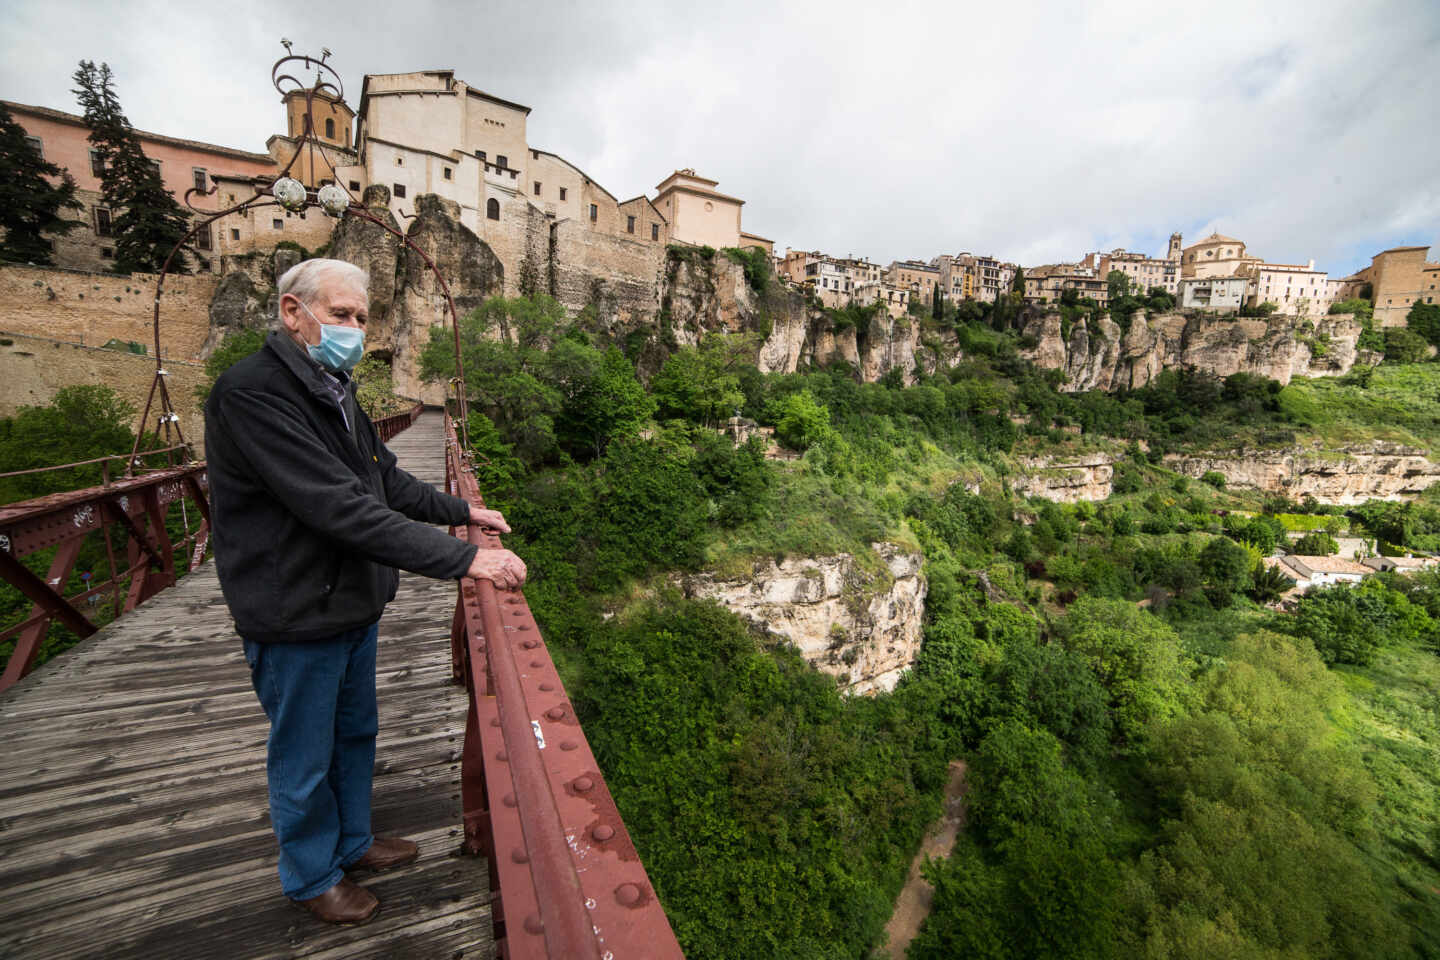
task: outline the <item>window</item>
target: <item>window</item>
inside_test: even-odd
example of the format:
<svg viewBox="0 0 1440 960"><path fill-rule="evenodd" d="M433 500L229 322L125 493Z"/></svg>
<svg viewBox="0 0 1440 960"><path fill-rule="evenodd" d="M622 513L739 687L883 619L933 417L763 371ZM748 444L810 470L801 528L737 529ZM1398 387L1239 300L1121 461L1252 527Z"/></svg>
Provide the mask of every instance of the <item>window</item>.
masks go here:
<svg viewBox="0 0 1440 960"><path fill-rule="evenodd" d="M453 172L452 168L447 166L443 168L443 178L446 180L452 180L453 176Z"/></svg>
<svg viewBox="0 0 1440 960"><path fill-rule="evenodd" d="M114 249L110 247L101 247L101 254L102 258L110 259L114 259Z"/></svg>
<svg viewBox="0 0 1440 960"><path fill-rule="evenodd" d="M487 219L498 221L500 218L500 211L498 199L492 198L487 200L486 211Z"/></svg>
<svg viewBox="0 0 1440 960"><path fill-rule="evenodd" d="M211 237L210 226L206 225L200 229L196 236L196 245L199 250L207 251L211 250Z"/></svg>
<svg viewBox="0 0 1440 960"><path fill-rule="evenodd" d="M94 210L95 216L95 229L97 236L112 236L113 233L110 209L98 207Z"/></svg>
<svg viewBox="0 0 1440 960"><path fill-rule="evenodd" d="M396 167L404 165L404 159L400 156L395 156L395 163Z"/></svg>
<svg viewBox="0 0 1440 960"><path fill-rule="evenodd" d="M353 192L357 192L361 189L359 181L350 180L349 183L349 189Z"/></svg>
<svg viewBox="0 0 1440 960"><path fill-rule="evenodd" d="M325 136L330 139L335 138L335 124L333 118L327 118L325 121Z"/></svg>
<svg viewBox="0 0 1440 960"><path fill-rule="evenodd" d="M43 149L43 142L41 138L37 136L31 136L27 135L25 138L26 142L37 154L43 158L44 154Z"/></svg>
<svg viewBox="0 0 1440 960"><path fill-rule="evenodd" d="M92 149L89 151L90 157L91 175L98 178L104 176L104 164L97 150Z"/></svg>
<svg viewBox="0 0 1440 960"><path fill-rule="evenodd" d="M534 181L533 184L533 192L535 196L540 196L542 192L542 185L540 181Z"/></svg>
<svg viewBox="0 0 1440 960"><path fill-rule="evenodd" d="M238 242L240 239L240 230L237 228L232 228L230 231L230 236L232 241Z"/></svg>
<svg viewBox="0 0 1440 960"><path fill-rule="evenodd" d="M272 229L277 230L283 230L283 219L276 218L272 220Z"/></svg>
<svg viewBox="0 0 1440 960"><path fill-rule="evenodd" d="M496 164L498 167L503 169L508 167L508 161L506 156L502 155L497 155Z"/></svg>
<svg viewBox="0 0 1440 960"><path fill-rule="evenodd" d="M475 157L482 162L486 161L487 157L486 152L482 150L475 150Z"/></svg>
<svg viewBox="0 0 1440 960"><path fill-rule="evenodd" d="M563 203L567 198L567 188L563 187L559 187L559 198Z"/></svg>
<svg viewBox="0 0 1440 960"><path fill-rule="evenodd" d="M403 184L397 183L393 185L393 193L395 198L400 199L406 197L406 186Z"/></svg>
<svg viewBox="0 0 1440 960"><path fill-rule="evenodd" d="M589 217L592 222L596 222L598 219L598 209L597 205L592 203L589 209Z"/></svg>
<svg viewBox="0 0 1440 960"><path fill-rule="evenodd" d="M658 224L652 224L652 228L651 233L652 241L659 241L659 229Z"/></svg>
<svg viewBox="0 0 1440 960"><path fill-rule="evenodd" d="M635 234L635 223L636 219L635 216L627 216L627 232L631 234Z"/></svg>
<svg viewBox="0 0 1440 960"><path fill-rule="evenodd" d="M194 188L201 193L207 190L207 176L205 168L193 168Z"/></svg>

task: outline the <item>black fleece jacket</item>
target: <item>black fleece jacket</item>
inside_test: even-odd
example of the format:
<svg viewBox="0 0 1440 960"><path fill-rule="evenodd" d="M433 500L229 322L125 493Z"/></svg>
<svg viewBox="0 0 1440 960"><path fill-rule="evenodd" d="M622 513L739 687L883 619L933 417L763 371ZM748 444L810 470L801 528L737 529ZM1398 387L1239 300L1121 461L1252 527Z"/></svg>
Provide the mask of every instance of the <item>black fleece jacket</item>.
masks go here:
<svg viewBox="0 0 1440 960"><path fill-rule="evenodd" d="M207 402L205 437L215 560L225 599L242 637L261 642L300 642L324 638L377 621L398 586L397 567L436 578L459 578L467 570L477 548L427 524L464 524L470 512L465 501L440 492L402 471L355 400L353 384L347 386L345 399L350 431L316 367L284 334L272 333L261 350L230 368L217 381Z"/></svg>

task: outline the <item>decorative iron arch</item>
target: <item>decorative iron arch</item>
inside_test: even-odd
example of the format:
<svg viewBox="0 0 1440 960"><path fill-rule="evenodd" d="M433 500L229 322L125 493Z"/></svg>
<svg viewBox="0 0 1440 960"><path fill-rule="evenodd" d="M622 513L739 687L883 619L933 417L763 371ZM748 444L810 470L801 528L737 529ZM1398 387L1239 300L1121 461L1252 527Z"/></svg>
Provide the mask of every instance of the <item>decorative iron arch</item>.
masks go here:
<svg viewBox="0 0 1440 960"><path fill-rule="evenodd" d="M152 327L156 366L125 473L131 477L139 463L145 428L158 394L159 406L157 438L165 446L183 445L194 462L193 446L186 440L168 390L161 352L161 310L164 285L177 256L195 237L212 224L233 214L274 206L293 213L316 207L333 218L353 217L379 226L420 257L442 289L451 322L455 354L455 376L452 380L462 442L468 447L468 415L457 311L449 285L431 257L403 233L371 214L343 184L316 133L312 108L318 92L334 103L344 104L343 83L337 71L326 62L332 51L323 48L320 58L290 52L290 42L282 41L288 53L272 66L272 84L283 96L299 92L305 95L304 124L292 155L275 180L252 196L220 211L197 208L193 198L217 195L219 184L211 177L209 189L188 188L182 201L196 215L189 231L170 250L156 279ZM312 179L317 179L316 155L331 172L330 183L311 189L289 174L304 151ZM308 87L292 72L307 73L314 70L314 81Z"/></svg>

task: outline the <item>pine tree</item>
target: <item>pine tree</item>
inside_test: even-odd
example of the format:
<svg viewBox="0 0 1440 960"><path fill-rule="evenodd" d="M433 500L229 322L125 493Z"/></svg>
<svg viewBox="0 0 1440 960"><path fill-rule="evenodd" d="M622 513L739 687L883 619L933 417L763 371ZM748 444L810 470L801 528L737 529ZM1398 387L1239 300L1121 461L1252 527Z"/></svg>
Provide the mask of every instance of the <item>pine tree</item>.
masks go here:
<svg viewBox="0 0 1440 960"><path fill-rule="evenodd" d="M173 248L189 231L188 217L163 184L158 166L144 155L139 139L122 110L113 88L112 75L108 65L82 60L73 78L79 87L74 90L84 111L84 119L91 132L88 138L103 169L101 175L103 201L114 211L113 226L116 235L114 272L158 272ZM177 253L170 269L188 273L187 246Z"/></svg>
<svg viewBox="0 0 1440 960"><path fill-rule="evenodd" d="M64 235L81 222L65 218L62 211L83 206L75 199L76 184L68 172L45 160L29 141L25 131L0 102L0 232L0 260L47 265L52 263L51 244L46 235ZM56 177L60 178L59 184L51 181Z"/></svg>

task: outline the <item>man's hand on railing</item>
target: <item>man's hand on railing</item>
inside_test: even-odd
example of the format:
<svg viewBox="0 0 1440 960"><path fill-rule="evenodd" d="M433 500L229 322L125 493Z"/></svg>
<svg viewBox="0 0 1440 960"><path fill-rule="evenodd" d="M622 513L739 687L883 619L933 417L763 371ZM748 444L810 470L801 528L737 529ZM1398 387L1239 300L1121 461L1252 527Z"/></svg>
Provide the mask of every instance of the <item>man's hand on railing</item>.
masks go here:
<svg viewBox="0 0 1440 960"><path fill-rule="evenodd" d="M512 531L499 511L470 506L470 523L489 528L500 533L508 533Z"/></svg>
<svg viewBox="0 0 1440 960"><path fill-rule="evenodd" d="M511 551L501 548L488 549L481 547L477 552L467 572L467 576L491 580L498 589L514 589L524 584L527 572L524 562Z"/></svg>

